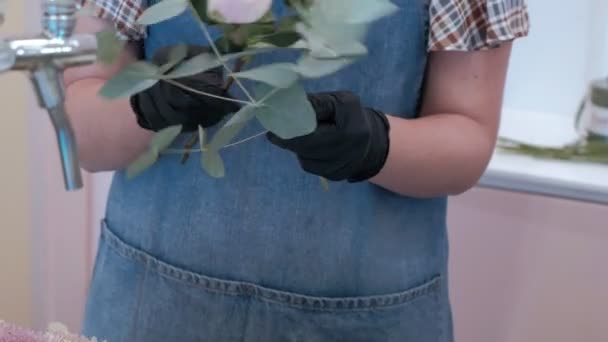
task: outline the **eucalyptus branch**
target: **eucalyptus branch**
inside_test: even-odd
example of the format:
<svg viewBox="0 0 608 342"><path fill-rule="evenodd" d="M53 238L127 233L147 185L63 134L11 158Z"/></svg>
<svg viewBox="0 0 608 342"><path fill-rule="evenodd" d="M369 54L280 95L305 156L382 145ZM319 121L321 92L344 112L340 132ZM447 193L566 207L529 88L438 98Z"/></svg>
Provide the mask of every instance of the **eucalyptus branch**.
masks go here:
<svg viewBox="0 0 608 342"><path fill-rule="evenodd" d="M235 82L243 92L250 102L255 104L256 102L247 89L237 77L234 77L234 73L224 60L220 52L210 34L206 24L202 21L199 16L199 20L201 23L201 27L205 36L209 43L213 51L225 70L229 73L229 77L233 77ZM196 11L193 12L197 13Z"/></svg>
<svg viewBox="0 0 608 342"><path fill-rule="evenodd" d="M242 144L257 138L264 135L270 132L266 130L251 136L243 139L230 144L226 145L219 149L224 149ZM207 151L206 149L202 149L198 148L199 149L167 149L162 152L162 154L172 154L193 153L198 153Z"/></svg>
<svg viewBox="0 0 608 342"><path fill-rule="evenodd" d="M209 93L195 89L191 87L187 86L172 79L164 79L162 80L166 82L181 88L200 95L206 96L223 100L233 102L235 102L247 105L254 105L256 104L245 100L241 100L233 98L226 97Z"/></svg>
<svg viewBox="0 0 608 342"><path fill-rule="evenodd" d="M249 137L248 137L238 141L224 146L223 149L226 148L233 147L249 141L257 138L261 136L266 135L269 131L266 130Z"/></svg>
<svg viewBox="0 0 608 342"><path fill-rule="evenodd" d="M506 152L510 152L515 154L524 155L536 158L560 160L577 161L600 163L608 163L608 144L602 142L587 140L578 140L572 143L557 147L550 147L538 146L531 144L522 142L507 138L500 137L496 147Z"/></svg>
<svg viewBox="0 0 608 342"><path fill-rule="evenodd" d="M268 92L265 96L260 99L256 105L258 106L262 105L265 101L276 93L281 89L279 88L273 88L272 90Z"/></svg>
<svg viewBox="0 0 608 342"><path fill-rule="evenodd" d="M184 146L185 150L185 151L182 156L181 163L181 164L185 164L188 160L192 150L194 146L198 141L199 137L198 133L194 133L186 143Z"/></svg>
<svg viewBox="0 0 608 342"><path fill-rule="evenodd" d="M242 58L238 58L235 63L235 66L234 71L236 72L240 72L242 68L245 64L245 60ZM224 85L224 89L227 91L231 86L234 82L236 77L234 75L230 75L227 81Z"/></svg>

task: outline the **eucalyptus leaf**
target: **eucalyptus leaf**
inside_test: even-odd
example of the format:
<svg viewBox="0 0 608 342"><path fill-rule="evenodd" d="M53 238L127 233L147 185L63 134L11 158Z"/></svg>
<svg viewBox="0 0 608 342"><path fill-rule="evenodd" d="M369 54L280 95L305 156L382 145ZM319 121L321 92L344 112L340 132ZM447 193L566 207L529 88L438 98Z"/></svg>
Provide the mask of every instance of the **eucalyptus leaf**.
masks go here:
<svg viewBox="0 0 608 342"><path fill-rule="evenodd" d="M306 93L300 84L296 83L290 87L283 89L272 89L265 85L261 84L255 89L256 98L264 98L263 106L255 108L256 117L266 129L283 139L290 139L312 133L316 128L317 123L315 111L309 101Z"/></svg>
<svg viewBox="0 0 608 342"><path fill-rule="evenodd" d="M207 0L191 0L191 4L201 20L205 23L211 25L213 25L217 23L214 21L208 16L207 11Z"/></svg>
<svg viewBox="0 0 608 342"><path fill-rule="evenodd" d="M352 58L342 57L334 59L318 59L308 55L306 55L299 59L295 69L302 77L309 78L318 78L332 74L353 63L356 59Z"/></svg>
<svg viewBox="0 0 608 342"><path fill-rule="evenodd" d="M181 133L182 129L182 125L177 125L175 126L171 126L161 130L155 133L150 142L150 147L157 152L160 153L167 149L175 139Z"/></svg>
<svg viewBox="0 0 608 342"><path fill-rule="evenodd" d="M323 6L339 8L353 6L353 4L347 0L335 0L330 1L315 1L311 7L301 13L303 21L295 24L294 28L303 38L307 42L313 56L319 58L353 57L367 54L367 49L363 43L365 37L369 27L369 23L349 22L345 20L350 10L347 10L339 15L331 14L327 13Z"/></svg>
<svg viewBox="0 0 608 342"><path fill-rule="evenodd" d="M313 57L320 58L359 57L368 53L367 48L362 42L355 39L355 37L348 38L348 36L335 33L340 31L344 32L348 26L338 27L340 26L329 24L325 24L317 26L308 26L301 23L296 24L296 30L307 43L310 53Z"/></svg>
<svg viewBox="0 0 608 342"><path fill-rule="evenodd" d="M100 89L99 94L103 97L110 99L125 98L133 95L149 88L156 84L160 75L158 67L147 62L140 61L130 64L105 83L103 87Z"/></svg>
<svg viewBox="0 0 608 342"><path fill-rule="evenodd" d="M206 138L206 134L204 128L201 126L199 126L198 129L198 138L201 151L203 151L205 150Z"/></svg>
<svg viewBox="0 0 608 342"><path fill-rule="evenodd" d="M294 31L279 31L274 33L258 37L255 37L255 39L251 39L249 43L252 45L260 43L264 43L279 47L288 47L294 44L300 39L300 35Z"/></svg>
<svg viewBox="0 0 608 342"><path fill-rule="evenodd" d="M190 4L188 0L163 0L154 5L147 8L140 16L137 21L139 25L150 25L154 24L170 19L179 15L185 11Z"/></svg>
<svg viewBox="0 0 608 342"><path fill-rule="evenodd" d="M118 58L122 50L126 43L126 41L118 38L117 32L115 28L110 28L96 33L97 45L97 60L104 64L110 65L114 63Z"/></svg>
<svg viewBox="0 0 608 342"><path fill-rule="evenodd" d="M236 73L233 75L239 78L244 78L265 83L272 86L280 88L286 88L290 86L298 80L298 75L294 69L295 65L290 63L276 63L274 64L264 65L256 68Z"/></svg>
<svg viewBox="0 0 608 342"><path fill-rule="evenodd" d="M330 1L316 1L315 6L319 6L320 10L325 16L349 23L370 23L384 17L394 14L399 8L389 0L332 0Z"/></svg>
<svg viewBox="0 0 608 342"><path fill-rule="evenodd" d="M208 70L221 66L221 61L214 55L210 53L203 53L192 58L184 61L176 67L172 72L168 73L165 77L170 79L179 78L195 75Z"/></svg>
<svg viewBox="0 0 608 342"><path fill-rule="evenodd" d="M275 30L274 26L272 22L257 22L259 23L243 24L238 26L240 31L244 33L246 37L257 36L261 36L265 35L272 34Z"/></svg>
<svg viewBox="0 0 608 342"><path fill-rule="evenodd" d="M225 36L221 36L215 40L215 44L221 54L226 54L238 52L243 51L244 47L233 42Z"/></svg>
<svg viewBox="0 0 608 342"><path fill-rule="evenodd" d="M141 155L133 162L127 167L126 173L129 180L137 176L146 170L154 164L157 160L159 155L158 152L152 149L150 149Z"/></svg>
<svg viewBox="0 0 608 342"><path fill-rule="evenodd" d="M164 76L164 78L171 79L184 77L193 75L221 66L222 62L212 53L204 53L184 61L177 66L173 71ZM273 47L267 47L263 48L249 49L240 52L223 55L222 60L226 62L239 58L244 58L254 55L275 51L279 48Z"/></svg>
<svg viewBox="0 0 608 342"><path fill-rule="evenodd" d="M250 120L255 117L255 107L249 105L242 108L229 119L214 135L208 147L213 150L219 150L228 144L237 136Z"/></svg>
<svg viewBox="0 0 608 342"><path fill-rule="evenodd" d="M222 159L217 150L207 150L202 153L201 161L203 169L212 177L217 178L221 178L225 176L225 167Z"/></svg>
<svg viewBox="0 0 608 342"><path fill-rule="evenodd" d="M188 48L186 44L179 44L172 47L171 48L168 55L168 59L166 63L160 67L160 73L163 74L171 70L178 64L184 60L187 56Z"/></svg>

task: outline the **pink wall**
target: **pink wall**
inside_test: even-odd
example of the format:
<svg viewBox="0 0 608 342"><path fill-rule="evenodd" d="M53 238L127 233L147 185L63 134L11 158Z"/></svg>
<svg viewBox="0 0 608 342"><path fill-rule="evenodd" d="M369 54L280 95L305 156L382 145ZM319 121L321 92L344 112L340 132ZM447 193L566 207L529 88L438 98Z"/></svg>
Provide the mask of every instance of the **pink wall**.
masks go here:
<svg viewBox="0 0 608 342"><path fill-rule="evenodd" d="M608 242L608 207L497 191L478 189L452 199L449 214L451 249L451 293L454 306L457 341L468 342L537 342L541 341L562 342L582 341L587 342L608 342Z"/></svg>

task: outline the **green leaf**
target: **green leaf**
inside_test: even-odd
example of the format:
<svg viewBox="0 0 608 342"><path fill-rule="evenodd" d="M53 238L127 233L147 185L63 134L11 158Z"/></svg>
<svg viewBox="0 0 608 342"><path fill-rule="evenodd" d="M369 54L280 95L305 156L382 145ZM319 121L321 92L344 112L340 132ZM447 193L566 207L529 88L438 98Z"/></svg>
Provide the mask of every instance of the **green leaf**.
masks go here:
<svg viewBox="0 0 608 342"><path fill-rule="evenodd" d="M220 60L214 55L210 53L203 53L183 62L179 65L171 72L164 77L172 79L175 78L180 78L195 75L208 70L221 66Z"/></svg>
<svg viewBox="0 0 608 342"><path fill-rule="evenodd" d="M251 119L255 118L255 107L249 105L242 108L230 118L214 136L209 145L209 148L213 150L219 150L231 142L235 138Z"/></svg>
<svg viewBox="0 0 608 342"><path fill-rule="evenodd" d="M126 171L128 180L137 176L146 170L151 166L157 161L159 155L157 151L150 149L141 155L133 162L128 166Z"/></svg>
<svg viewBox="0 0 608 342"><path fill-rule="evenodd" d="M295 69L302 77L309 78L318 78L332 74L353 63L356 59L343 57L334 59L318 59L306 54L298 62Z"/></svg>
<svg viewBox="0 0 608 342"><path fill-rule="evenodd" d="M177 66L175 70L164 76L164 78L171 79L191 76L222 65L221 61L212 53L204 53L184 61ZM260 48L250 49L235 53L223 55L222 60L226 62L239 58L264 53L275 51L278 49L274 47L268 48Z"/></svg>
<svg viewBox="0 0 608 342"><path fill-rule="evenodd" d="M221 54L226 54L238 52L243 51L244 47L245 46L238 45L234 43L229 39L225 36L221 36L215 40L215 44Z"/></svg>
<svg viewBox="0 0 608 342"><path fill-rule="evenodd" d="M250 41L249 45L253 45L259 43L264 43L272 45L279 47L288 47L296 43L301 37L297 32L293 31L278 31L278 32L262 36L256 37Z"/></svg>
<svg viewBox="0 0 608 342"><path fill-rule="evenodd" d="M225 176L225 167L222 159L217 150L207 150L202 153L202 157L201 161L203 169L211 176L215 178L221 178Z"/></svg>
<svg viewBox="0 0 608 342"><path fill-rule="evenodd" d="M168 61L164 65L160 67L160 73L163 74L174 68L178 64L184 60L187 56L188 48L186 44L180 44L173 46L169 52Z"/></svg>
<svg viewBox="0 0 608 342"><path fill-rule="evenodd" d="M207 0L191 0L192 5L199 17L204 23L211 25L217 24L218 23L214 21L208 16L207 11Z"/></svg>
<svg viewBox="0 0 608 342"><path fill-rule="evenodd" d="M243 24L238 27L239 32L240 31L247 37L255 36L272 34L275 30L274 26L272 22L256 22L258 23Z"/></svg>
<svg viewBox="0 0 608 342"><path fill-rule="evenodd" d="M290 139L312 133L316 128L317 122L316 115L312 106L308 100L307 95L301 85L295 83L291 87L284 89L272 89L262 84L255 89L256 98L265 98L263 106L255 108L256 117L265 128L283 139Z"/></svg>
<svg viewBox="0 0 608 342"><path fill-rule="evenodd" d="M369 23L348 22L344 20L349 15L349 11L358 9L351 9L348 7L355 6L348 0L335 0L330 1L315 1L309 9L300 13L304 21L295 24L295 29L307 43L312 55L317 58L355 57L367 54L367 49L363 42L369 27ZM333 12L339 12L338 14L334 13L328 13L327 6L331 7ZM387 1L385 0L371 0L371 2L380 1ZM340 9L335 11L334 7ZM362 8L367 8L364 4ZM344 10L343 14L340 10Z"/></svg>
<svg viewBox="0 0 608 342"><path fill-rule="evenodd" d="M189 4L189 0L163 0L145 10L138 19L137 23L141 25L150 25L158 23L169 19L177 16L184 12L188 8Z"/></svg>
<svg viewBox="0 0 608 342"><path fill-rule="evenodd" d="M160 71L158 67L147 62L141 61L130 64L105 83L103 87L100 89L99 94L105 98L112 99L128 97L140 92L153 86L158 82L159 72Z"/></svg>
<svg viewBox="0 0 608 342"><path fill-rule="evenodd" d="M116 29L111 28L96 33L97 43L98 48L97 51L97 60L104 64L110 65L114 63L118 58L122 50L126 43L126 41L118 38Z"/></svg>
<svg viewBox="0 0 608 342"><path fill-rule="evenodd" d="M308 48L312 56L318 58L358 57L367 54L367 48L362 42L350 36L356 36L353 32L360 32L350 25L337 25L319 21L316 26L308 26L301 23L296 25L296 30L308 44ZM346 33L352 29L352 32Z"/></svg>
<svg viewBox="0 0 608 342"><path fill-rule="evenodd" d="M389 0L334 0L330 1L317 1L314 6L319 6L320 10L326 17L335 19L349 23L359 24L362 23L370 23L387 16L391 15L397 11L398 7Z"/></svg>
<svg viewBox="0 0 608 342"><path fill-rule="evenodd" d="M280 88L287 88L298 80L298 75L294 70L295 65L288 63L278 63L274 64L265 65L252 69L236 73L233 75L239 78L244 78L265 83L272 86Z"/></svg>
<svg viewBox="0 0 608 342"><path fill-rule="evenodd" d="M294 31L295 27L295 24L300 21L300 19L298 15L291 15L289 16L285 16L281 18L278 24L278 30L281 31Z"/></svg>
<svg viewBox="0 0 608 342"><path fill-rule="evenodd" d="M198 129L198 138L201 151L204 151L205 149L206 140L206 136L204 128L201 126L199 126Z"/></svg>
<svg viewBox="0 0 608 342"><path fill-rule="evenodd" d="M182 125L174 125L176 126L171 126L156 132L150 142L150 147L154 150L159 153L163 151L169 147L174 140L178 137L182 130Z"/></svg>
<svg viewBox="0 0 608 342"><path fill-rule="evenodd" d="M261 43L268 44L279 47L289 47L300 39L300 35L295 30L295 25L299 20L298 16L292 15L288 16L282 17L277 24L262 26L263 30L257 30L249 33L248 45L251 46Z"/></svg>

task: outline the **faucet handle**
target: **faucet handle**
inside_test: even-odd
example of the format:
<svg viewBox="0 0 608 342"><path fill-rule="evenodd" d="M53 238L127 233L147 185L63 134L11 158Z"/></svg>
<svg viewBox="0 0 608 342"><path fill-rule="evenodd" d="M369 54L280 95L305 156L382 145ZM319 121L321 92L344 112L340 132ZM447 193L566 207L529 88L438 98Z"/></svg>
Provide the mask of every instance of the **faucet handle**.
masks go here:
<svg viewBox="0 0 608 342"><path fill-rule="evenodd" d="M11 69L15 65L16 61L16 54L7 41L0 39L0 73Z"/></svg>
<svg viewBox="0 0 608 342"><path fill-rule="evenodd" d="M51 38L57 38L64 39L69 37L72 35L76 22L76 15L80 6L76 0L42 0L43 19L42 20L43 28L46 34Z"/></svg>

